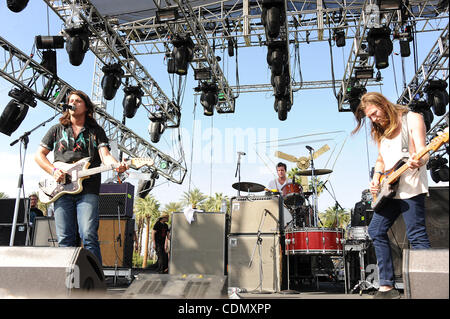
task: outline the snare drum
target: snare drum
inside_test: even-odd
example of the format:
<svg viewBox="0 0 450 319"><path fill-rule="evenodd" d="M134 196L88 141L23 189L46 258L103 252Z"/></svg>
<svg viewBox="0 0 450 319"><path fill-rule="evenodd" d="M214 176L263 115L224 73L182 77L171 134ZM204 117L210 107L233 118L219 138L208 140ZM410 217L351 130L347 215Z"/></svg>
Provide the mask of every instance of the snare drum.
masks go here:
<svg viewBox="0 0 450 319"><path fill-rule="evenodd" d="M304 199L302 187L300 184L290 183L289 183L282 187L282 193L284 201L285 204L289 206L298 206L303 204L304 203Z"/></svg>
<svg viewBox="0 0 450 319"><path fill-rule="evenodd" d="M302 228L287 232L285 232L286 250L286 254L318 254L341 255L343 252L343 229L319 228Z"/></svg>

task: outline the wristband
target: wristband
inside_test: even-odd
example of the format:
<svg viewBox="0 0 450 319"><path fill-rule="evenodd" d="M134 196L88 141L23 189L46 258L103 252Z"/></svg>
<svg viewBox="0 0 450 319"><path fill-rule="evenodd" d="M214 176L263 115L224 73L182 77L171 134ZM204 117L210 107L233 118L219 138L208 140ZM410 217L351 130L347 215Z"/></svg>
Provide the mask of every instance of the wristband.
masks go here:
<svg viewBox="0 0 450 319"><path fill-rule="evenodd" d="M59 170L57 169L59 168L53 167L52 175L53 174L54 176L55 171Z"/></svg>
<svg viewBox="0 0 450 319"><path fill-rule="evenodd" d="M384 175L384 172L378 171L374 172L377 173L381 175Z"/></svg>

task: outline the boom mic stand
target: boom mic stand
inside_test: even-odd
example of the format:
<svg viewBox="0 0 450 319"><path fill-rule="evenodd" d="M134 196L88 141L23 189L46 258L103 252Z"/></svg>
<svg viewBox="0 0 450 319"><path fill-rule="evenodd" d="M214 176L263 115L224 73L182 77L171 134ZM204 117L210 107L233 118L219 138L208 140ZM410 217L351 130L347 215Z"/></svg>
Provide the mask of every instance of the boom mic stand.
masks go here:
<svg viewBox="0 0 450 319"><path fill-rule="evenodd" d="M306 146L310 153L311 173L311 178L313 182L313 207L314 225L312 226L317 227L318 225L318 221L317 202L317 182L315 176L315 170L313 156L313 148L309 146Z"/></svg>
<svg viewBox="0 0 450 319"><path fill-rule="evenodd" d="M15 233L16 229L18 213L20 200L20 193L23 188L23 180L24 166L26 154L27 149L29 141L29 135L37 129L42 126L43 126L54 119L64 111L65 111L63 107L63 111L59 111L53 116L45 121L41 123L31 130L26 132L21 136L10 144L10 146L14 146L17 142L21 142L24 146L23 161L21 157L20 162L20 171L17 188L18 188L17 194L14 211L13 222L11 233L9 246L14 246ZM28 225L28 219L27 212L29 212L28 208L24 206L25 210L25 221ZM28 236L28 230L27 232L27 238Z"/></svg>
<svg viewBox="0 0 450 319"><path fill-rule="evenodd" d="M235 178L238 177L238 182L240 185L241 177L240 173L241 165L241 156L246 154L242 152L238 152L238 158L236 170L235 174ZM240 189L238 189L238 191L237 196L240 197Z"/></svg>

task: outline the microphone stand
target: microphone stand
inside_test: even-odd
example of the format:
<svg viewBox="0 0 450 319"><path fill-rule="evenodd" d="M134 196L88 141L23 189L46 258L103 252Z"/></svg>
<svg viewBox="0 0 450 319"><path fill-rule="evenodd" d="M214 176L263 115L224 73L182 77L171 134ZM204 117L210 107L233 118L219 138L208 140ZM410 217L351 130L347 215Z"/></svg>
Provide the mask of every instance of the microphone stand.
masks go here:
<svg viewBox="0 0 450 319"><path fill-rule="evenodd" d="M241 158L241 154L242 153L238 152L238 158L236 170L235 175L235 179L238 175L238 183L240 184L241 177L240 174L241 163L240 162ZM238 189L238 191L237 196L240 197L240 189Z"/></svg>
<svg viewBox="0 0 450 319"><path fill-rule="evenodd" d="M31 130L26 132L21 136L10 144L10 146L13 146L20 141L22 145L23 143L24 148L23 161L21 158L19 162L20 164L20 172L17 186L18 190L15 204L13 220L9 246L14 246L15 233L16 229L18 213L20 200L20 193L23 188L24 165L26 156L26 153L29 141L29 135L37 129L42 126L53 120L57 116L63 112L59 111L56 114L47 120L38 125ZM25 210L25 221L28 225L28 216L29 210L26 204L24 208ZM28 229L27 232L28 235Z"/></svg>
<svg viewBox="0 0 450 319"><path fill-rule="evenodd" d="M313 150L312 148L308 148L308 149L310 153L311 173L311 177L313 182L313 197L314 195L313 202L313 209L314 221L314 225L312 226L316 227L318 226L318 222L317 205L317 182L315 176L315 170L313 156Z"/></svg>

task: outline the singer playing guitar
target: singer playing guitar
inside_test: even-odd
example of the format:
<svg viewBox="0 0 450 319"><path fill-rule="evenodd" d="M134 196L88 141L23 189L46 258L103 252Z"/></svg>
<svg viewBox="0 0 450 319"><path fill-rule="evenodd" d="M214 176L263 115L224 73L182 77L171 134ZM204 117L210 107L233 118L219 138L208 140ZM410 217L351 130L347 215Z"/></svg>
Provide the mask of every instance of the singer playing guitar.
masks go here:
<svg viewBox="0 0 450 319"><path fill-rule="evenodd" d="M379 299L400 299L400 293L395 289L393 261L387 232L398 217L402 214L406 227L407 236L412 249L427 249L431 247L426 230L425 221L425 197L428 193L428 184L426 166L429 157L428 153L417 160L417 154L426 147L426 129L422 114L408 111L407 107L394 104L381 94L376 92L368 92L361 97L361 101L355 113L357 125L352 134L356 133L361 128L366 116L371 122L371 136L378 146L378 155L375 165L374 172L370 185L370 191L375 197L378 193L380 188L380 178L395 166L402 157L409 168L401 176L398 183L398 187L393 197L386 200L386 203L381 210L375 212L370 223L368 231L373 242L378 263L380 287L374 298Z"/></svg>
<svg viewBox="0 0 450 319"><path fill-rule="evenodd" d="M93 116L94 112L94 106L89 97L83 91L71 91L67 101L69 105L59 119L59 123L50 128L42 140L35 156L35 160L41 168L51 175L59 183L64 183L67 176L63 170L57 168L48 160L47 155L53 150L55 162L72 163L86 157L90 157L90 167L97 167L101 164L108 165L117 164L117 171L121 173L128 169L128 165L124 160L120 163L112 156L109 150L109 141L102 127L98 125ZM83 190L77 194L65 194L54 202L54 211L56 231L60 247L71 247L76 246L78 232L85 248L95 255L101 265L102 261L98 239L98 231L99 221L98 204L101 175L95 174L82 181Z"/></svg>

